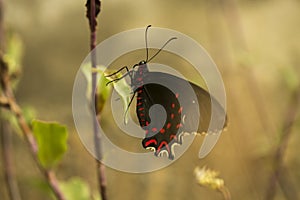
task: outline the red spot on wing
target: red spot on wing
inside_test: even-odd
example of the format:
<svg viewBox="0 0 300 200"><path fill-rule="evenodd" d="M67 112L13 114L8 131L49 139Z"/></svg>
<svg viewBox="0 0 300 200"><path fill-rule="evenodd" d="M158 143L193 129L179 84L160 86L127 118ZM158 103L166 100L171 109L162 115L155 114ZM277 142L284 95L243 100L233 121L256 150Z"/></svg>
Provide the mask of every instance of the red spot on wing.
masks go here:
<svg viewBox="0 0 300 200"><path fill-rule="evenodd" d="M150 125L149 124L148 120L147 122L146 120L146 126Z"/></svg>
<svg viewBox="0 0 300 200"><path fill-rule="evenodd" d="M181 113L183 108L181 106L180 109L179 108L178 113Z"/></svg>
<svg viewBox="0 0 300 200"><path fill-rule="evenodd" d="M143 105L142 104L142 102L138 102L137 106Z"/></svg>
<svg viewBox="0 0 300 200"><path fill-rule="evenodd" d="M146 147L153 143L156 145L157 145L157 143L156 139L152 139L148 141L145 143L145 145Z"/></svg>
<svg viewBox="0 0 300 200"><path fill-rule="evenodd" d="M177 129L183 126L182 125L181 123L177 124L176 127Z"/></svg>
<svg viewBox="0 0 300 200"><path fill-rule="evenodd" d="M176 95L175 95L177 99L179 96L179 94L177 92Z"/></svg>
<svg viewBox="0 0 300 200"><path fill-rule="evenodd" d="M142 107L137 110L141 111L144 110L144 107Z"/></svg>
<svg viewBox="0 0 300 200"><path fill-rule="evenodd" d="M157 128L152 128L152 132L157 132Z"/></svg>
<svg viewBox="0 0 300 200"><path fill-rule="evenodd" d="M170 134L170 140L174 140L173 139L177 140L177 139L176 135L172 134L171 136Z"/></svg>
<svg viewBox="0 0 300 200"><path fill-rule="evenodd" d="M171 119L174 119L174 114L172 113L171 115Z"/></svg>
<svg viewBox="0 0 300 200"><path fill-rule="evenodd" d="M143 98L141 97L137 97L137 100L141 100Z"/></svg>
<svg viewBox="0 0 300 200"><path fill-rule="evenodd" d="M171 123L168 123L167 125L167 129L169 129L171 127Z"/></svg>
<svg viewBox="0 0 300 200"><path fill-rule="evenodd" d="M171 106L173 108L175 108L175 103L172 103Z"/></svg>
<svg viewBox="0 0 300 200"><path fill-rule="evenodd" d="M163 127L160 131L160 133L163 133L161 134L165 133L165 129Z"/></svg>
<svg viewBox="0 0 300 200"><path fill-rule="evenodd" d="M157 149L157 153L159 153L160 152L162 147L165 146L166 146L168 153L170 153L170 151L168 143L166 141L162 141Z"/></svg>

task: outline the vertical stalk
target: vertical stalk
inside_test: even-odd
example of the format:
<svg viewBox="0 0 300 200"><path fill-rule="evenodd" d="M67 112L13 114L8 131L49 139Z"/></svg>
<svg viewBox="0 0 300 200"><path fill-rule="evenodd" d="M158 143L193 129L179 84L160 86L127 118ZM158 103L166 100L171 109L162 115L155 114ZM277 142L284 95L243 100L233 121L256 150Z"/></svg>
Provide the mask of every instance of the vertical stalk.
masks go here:
<svg viewBox="0 0 300 200"><path fill-rule="evenodd" d="M14 168L13 157L12 155L13 151L11 138L10 129L9 125L7 121L3 119L1 119L0 123L1 145L3 164L5 179L7 186L9 197L12 200L21 200L21 199L17 182L15 178L15 174Z"/></svg>
<svg viewBox="0 0 300 200"><path fill-rule="evenodd" d="M8 191L9 197L12 200L21 200L21 198L15 174L13 159L13 150L11 142L12 142L11 139L10 128L7 120L3 119L1 115L2 113L0 109L0 134L1 146L3 162L3 166L5 179ZM5 48L4 41L5 34L4 36L3 11L4 11L3 6L3 0L0 0L0 53L2 53Z"/></svg>
<svg viewBox="0 0 300 200"><path fill-rule="evenodd" d="M269 181L265 198L265 200L273 200L275 196L276 192L276 184L281 177L281 174L284 168L283 164L283 160L288 144L292 131L292 127L295 121L297 114L297 108L299 107L300 103L300 91L295 91L292 96L287 111L283 124L281 132L280 140L275 153L274 158L273 169L273 173L270 178ZM295 197L294 197L293 199L299 199Z"/></svg>
<svg viewBox="0 0 300 200"><path fill-rule="evenodd" d="M102 200L107 200L106 188L106 184L105 167L101 162L102 158L101 141L101 138L98 125L98 118L100 121L100 113L98 113L97 108L98 107L97 102L98 95L97 92L97 73L92 73L92 88L91 99L94 99L95 105L92 105L92 109L93 109L97 117L94 117L93 122L94 145L96 156L96 161L97 175L99 187L99 192L101 196ZM87 16L89 20L90 28L90 42L91 58L91 62L92 68L96 68L97 63L96 50L96 29L97 23L96 18L98 14L100 11L101 2L96 0L88 0L86 6L87 4Z"/></svg>
<svg viewBox="0 0 300 200"><path fill-rule="evenodd" d="M3 0L0 0L0 50L1 52L4 48L4 32L3 28L4 30L3 19L3 9L4 11L3 6Z"/></svg>

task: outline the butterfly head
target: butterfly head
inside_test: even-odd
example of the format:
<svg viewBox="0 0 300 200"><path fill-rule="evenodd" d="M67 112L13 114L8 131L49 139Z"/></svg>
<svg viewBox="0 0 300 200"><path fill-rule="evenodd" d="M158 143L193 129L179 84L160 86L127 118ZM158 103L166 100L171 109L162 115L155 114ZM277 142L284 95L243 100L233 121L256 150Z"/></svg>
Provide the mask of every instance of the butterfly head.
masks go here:
<svg viewBox="0 0 300 200"><path fill-rule="evenodd" d="M139 75L141 75L149 71L147 66L147 62L143 60L141 61L137 64L138 68L137 71Z"/></svg>
<svg viewBox="0 0 300 200"><path fill-rule="evenodd" d="M133 82L133 84L135 87L143 84L143 80L145 76L149 71L147 66L147 62L143 60L141 61L137 64L136 63L133 67L134 71Z"/></svg>

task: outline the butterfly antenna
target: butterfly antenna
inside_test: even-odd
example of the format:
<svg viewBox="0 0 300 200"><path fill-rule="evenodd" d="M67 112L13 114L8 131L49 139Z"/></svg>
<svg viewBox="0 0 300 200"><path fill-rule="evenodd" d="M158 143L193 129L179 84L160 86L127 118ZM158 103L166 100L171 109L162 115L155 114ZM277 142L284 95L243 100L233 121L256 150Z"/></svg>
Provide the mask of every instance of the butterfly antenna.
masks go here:
<svg viewBox="0 0 300 200"><path fill-rule="evenodd" d="M148 60L149 53L148 48L148 43L147 38L148 30L151 26L152 25L148 25L146 28L145 35L146 51L146 63Z"/></svg>
<svg viewBox="0 0 300 200"><path fill-rule="evenodd" d="M148 60L147 58L147 62L151 61L155 56L159 54L168 43L175 39L177 39L177 37L174 37L170 38L157 52Z"/></svg>

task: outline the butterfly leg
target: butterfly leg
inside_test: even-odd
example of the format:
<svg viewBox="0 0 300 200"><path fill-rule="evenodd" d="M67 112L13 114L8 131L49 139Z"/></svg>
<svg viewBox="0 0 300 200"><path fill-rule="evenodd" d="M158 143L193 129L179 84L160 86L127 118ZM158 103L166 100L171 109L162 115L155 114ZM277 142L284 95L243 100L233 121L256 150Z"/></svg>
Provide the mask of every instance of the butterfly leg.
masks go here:
<svg viewBox="0 0 300 200"><path fill-rule="evenodd" d="M104 76L106 77L110 77L118 73L124 69L126 69L127 72L129 72L129 70L127 66L125 66L121 68L117 71L109 75Z"/></svg>
<svg viewBox="0 0 300 200"><path fill-rule="evenodd" d="M127 115L127 113L132 102L135 96L136 92L134 92L131 98L129 103L125 112L125 113L124 117L125 115L124 120L124 122L126 125L125 120L125 119Z"/></svg>
<svg viewBox="0 0 300 200"><path fill-rule="evenodd" d="M126 74L119 78L117 78L106 83L106 86L113 82L119 81L120 80L129 75L131 75L129 70Z"/></svg>

